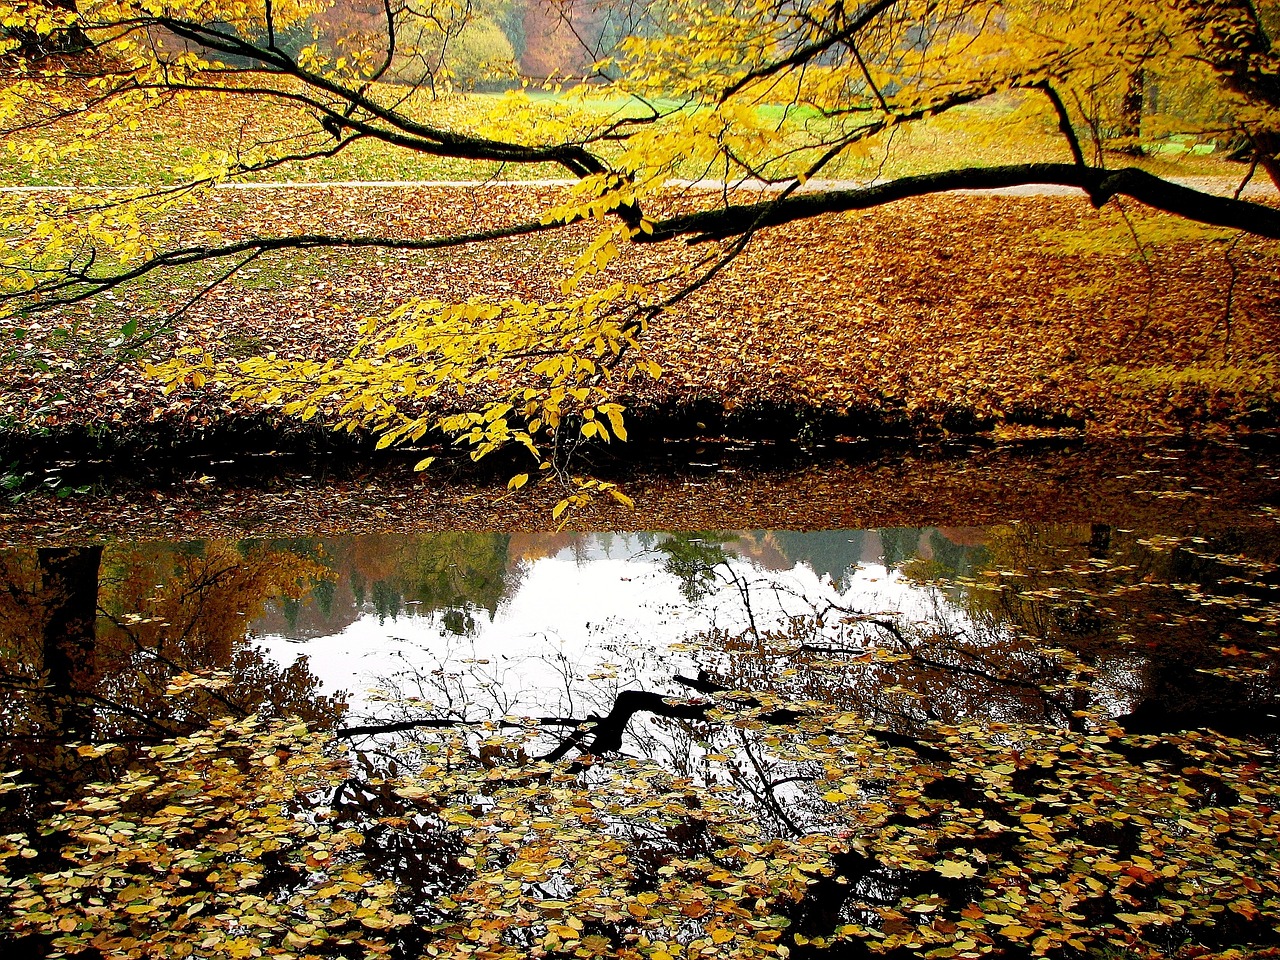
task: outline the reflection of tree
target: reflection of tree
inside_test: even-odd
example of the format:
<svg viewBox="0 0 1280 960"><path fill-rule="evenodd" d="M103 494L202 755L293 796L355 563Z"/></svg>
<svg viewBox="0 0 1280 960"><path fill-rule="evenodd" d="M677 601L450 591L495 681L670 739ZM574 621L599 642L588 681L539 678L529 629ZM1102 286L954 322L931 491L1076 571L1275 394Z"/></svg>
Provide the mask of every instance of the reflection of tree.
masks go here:
<svg viewBox="0 0 1280 960"><path fill-rule="evenodd" d="M389 619L395 620L401 612L403 597L401 591L396 583L389 579L381 579L373 582L372 587L372 603L380 624Z"/></svg>
<svg viewBox="0 0 1280 960"><path fill-rule="evenodd" d="M706 596L712 590L717 578L716 569L725 565L728 558L724 545L733 541L733 537L724 534L706 532L697 534L676 534L665 538L656 545L656 549L665 555L664 569L679 580L681 593L690 603L694 603Z"/></svg>
<svg viewBox="0 0 1280 960"><path fill-rule="evenodd" d="M934 603L907 616L860 610L825 584L804 611L769 621L761 593L787 589L702 544L676 544L695 586L706 569L725 576L745 605L736 624L720 603L715 628L689 640L704 670L691 677L665 673L656 688L639 689L639 670L620 664L591 678L568 656L560 660L565 688L545 704L560 713L518 718L509 682L524 665L480 661L464 639L448 642L455 655L423 668L383 741L367 739L378 723L345 729L356 760L324 796L336 822L356 828L364 862L417 907L400 946L411 956L427 935L443 955L474 954L477 943L493 955L623 956L643 935L658 955L778 956L783 945L797 958L968 953L965 940L990 946L992 956L1026 957L1028 942L1053 959L1112 953L1153 958L1169 943L1271 943L1280 924L1273 883L1280 823L1271 755L1208 733L1127 738L1104 712L1124 705L1106 692L1121 658L1134 675L1150 679L1125 637L1153 614L1164 626L1226 597L1274 620L1263 602L1276 571L1225 551L1239 548L1228 538L1164 550L1117 531L1096 527L996 532L986 539L1003 574L920 588Z"/></svg>
<svg viewBox="0 0 1280 960"><path fill-rule="evenodd" d="M713 664L718 679L730 688L785 690L789 696L825 701L855 711L886 728L909 732L921 724L981 717L994 721L1033 721L1079 729L1089 711L1127 714L1130 728L1156 732L1208 723L1237 733L1273 729L1280 695L1280 660L1264 629L1278 618L1269 594L1280 544L1256 540L1247 545L1232 532L1208 540L1154 541L1104 525L1043 527L1021 524L987 530L977 551L932 533L884 530L886 557L913 541L927 541L932 557L908 562L903 568L932 598L932 611L915 619L875 617L827 600L815 601L811 612L773 629L754 629L750 607L745 607L743 631L723 630L706 644L721 655ZM996 569L979 575L979 561Z"/></svg>
<svg viewBox="0 0 1280 960"><path fill-rule="evenodd" d="M1104 525L1046 527L1020 523L990 530L991 562L996 571L982 583L966 585L964 604L971 614L1047 648L1062 648L1100 675L1090 689L1134 712L1133 723L1153 732L1206 723L1243 730L1275 714L1280 664L1264 631L1276 612L1270 595L1280 557L1280 540L1274 536L1227 531L1211 537L1150 538ZM1076 687L1076 710L1090 705L1082 687Z"/></svg>
<svg viewBox="0 0 1280 960"><path fill-rule="evenodd" d="M932 580L946 572L958 586L933 585L934 608L926 617L885 619L817 600L812 613L776 630L720 630L704 639L706 656L720 651L714 675L699 677L695 689L768 690L808 711L825 744L836 716L857 716L883 751L906 749L900 765L875 759L852 769L788 746L798 739L769 726L770 715L786 727L796 714L774 708L746 731L712 733L707 750L732 757L722 776L749 796L762 823L774 822L778 836L813 832L831 807L853 797L898 811L871 856L863 847L840 860L841 883L811 885L792 919L797 932L826 936L859 901L887 944L921 945L909 906L918 901L929 911L976 895L960 882L954 892L923 866L891 866L886 850L945 866L959 882L982 871L963 854L991 847L976 862L1014 862L999 834L966 834L968 819L999 825L1008 801L989 785L1008 774L1013 794L1071 797L1087 814L1058 826L1073 843L1095 844L1122 863L1141 832L1124 820L1092 819L1094 808L1114 802L1122 809L1153 809L1180 769L1195 776L1175 788L1200 810L1235 795L1214 778L1199 780L1199 769L1168 732L1160 746L1108 743L1115 753L1089 766L1072 737L1120 710L1133 709L1124 722L1139 732L1171 731L1208 724L1235 736L1274 733L1280 678L1273 631L1280 612L1266 594L1278 584L1276 542L1247 542L1234 534L1170 544L1097 524L1078 528L1009 527L990 532L988 561L1001 569L992 576L969 579L973 557L931 535L932 561L915 568ZM974 756L998 743L1007 759L977 764L981 777L948 768L979 731L996 730ZM1130 868L1139 882L1122 904L1153 903L1153 874ZM785 796L786 784L825 781L852 789ZM1033 846L1060 857L1047 829ZM1089 908L1101 915L1117 907L1102 897ZM1143 913L1129 923L1162 922L1158 913ZM1075 791L1091 777L1106 789ZM1052 808L1027 805L1034 821ZM1018 925L1012 935L1030 937L1031 928ZM867 773L872 767L890 772L883 780ZM1257 906L1241 905L1246 916L1257 918ZM945 842L946 830L969 839ZM930 819L940 809L955 819Z"/></svg>
<svg viewBox="0 0 1280 960"><path fill-rule="evenodd" d="M775 531L772 536L787 557L794 562L803 561L809 564L820 577L824 575L837 585L841 584L849 570L857 564L861 557L869 531Z"/></svg>
<svg viewBox="0 0 1280 960"><path fill-rule="evenodd" d="M327 619L333 615L336 592L334 580L329 578L323 578L313 583L311 593L321 615Z"/></svg>
<svg viewBox="0 0 1280 960"><path fill-rule="evenodd" d="M295 606L280 600L258 628L300 638L334 633L358 617L367 604L381 623L395 619L420 606L419 614L440 612L445 631L465 634L473 630L475 611L483 610L491 617L513 582L514 572L509 569L508 535L492 533L446 532L416 535L371 535L315 541L312 548L325 570L324 577L314 577L309 596L299 597Z"/></svg>
<svg viewBox="0 0 1280 960"><path fill-rule="evenodd" d="M243 643L248 624L274 595L301 593L319 571L312 561L288 551L211 541L200 545L166 546L46 548L0 552L0 672L7 691L0 708L0 761L25 768L29 776L43 781L47 797L63 796L104 764L79 745L109 742L139 745L202 726L216 716L257 712L316 720L334 717L342 708L337 701L320 695L304 659L283 670ZM226 684L209 680L214 671L228 675Z"/></svg>
<svg viewBox="0 0 1280 960"><path fill-rule="evenodd" d="M1024 524L988 530L884 531L885 548L927 545L931 558L909 569L931 579L920 591L931 598L932 608L909 617L860 610L840 599L817 598L770 627L756 592L805 601L773 580L735 569L723 536L687 535L662 539L655 547L689 599L700 599L721 579L741 598L741 627L719 618L716 629L695 639L707 672L695 690L769 690L792 701L817 702L862 716L885 733L909 737L931 724L981 719L991 723L1032 722L1079 731L1097 710L1116 714L1147 703L1165 702L1163 710L1223 720L1208 704L1243 676L1228 680L1212 672L1224 666L1221 645L1204 644L1204 631L1219 637L1238 619L1239 607L1221 604L1243 588L1231 586L1221 554L1241 546L1229 538L1170 550L1154 549L1135 536L1102 525L1043 528ZM555 754L626 747L695 776L700 763L680 760L681 752L694 749L697 716L671 704L622 709L632 692L616 684L572 690L559 704L543 704L542 713L596 727L573 726ZM466 660L423 672L411 695L437 705L436 719L450 723L481 723L515 709L505 678L517 666ZM736 786L756 797L784 833L789 828L772 797L778 785L799 773L750 762L751 743L734 745ZM1254 676L1255 707L1275 710L1275 663ZM1249 589L1263 597L1268 576L1263 562ZM1173 623L1185 626L1179 639L1154 646ZM1187 656L1187 643L1207 647L1203 656ZM1001 570L971 578L984 562ZM412 708L395 720L410 723ZM635 715L650 719L628 728Z"/></svg>
<svg viewBox="0 0 1280 960"><path fill-rule="evenodd" d="M584 535L575 531L562 530L553 532L519 532L511 534L509 538L509 560L510 564L529 563L547 557L555 556L567 547L579 551L579 544Z"/></svg>
<svg viewBox="0 0 1280 960"><path fill-rule="evenodd" d="M228 669L238 663L246 675L231 699L253 705L244 710L315 719L330 712L333 704L315 699L317 682L302 661L284 670L267 665L256 651L244 648L247 627L277 598L298 599L329 574L315 559L311 544L210 541L177 548L158 545L133 547L111 552L104 575L101 608L107 622L102 629L103 636L141 654L138 667L152 695L162 694L176 664L185 670ZM246 685L252 676L262 684Z"/></svg>
<svg viewBox="0 0 1280 960"><path fill-rule="evenodd" d="M90 734L91 715L82 697L94 688L96 676L96 587L102 552L101 546L75 548L45 548L37 550L37 563L40 573L40 594L44 604L42 651L46 680L45 698L49 704L49 720L75 738Z"/></svg>
<svg viewBox="0 0 1280 960"><path fill-rule="evenodd" d="M1272 754L1206 733L1129 739L1097 710L1078 725L1072 712L1074 689L1105 678L1071 651L1009 628L1008 620L962 608L933 586L934 609L910 619L861 612L826 598L813 599L812 613L770 630L745 614L739 631L723 626L691 639L713 671L673 679L687 692L622 689L589 714L516 723L479 711L452 719L438 713L418 726L421 774L406 787L386 789L387 768L371 763L372 812L354 802L342 811L365 833L374 830L397 877L431 881L414 896L447 906L431 915L433 933L458 943L481 927L514 954L553 942L602 955L638 936L690 940L707 955L752 956L762 930L802 957L948 955L981 937L993 956L1025 957L1029 941L1054 958L1126 949L1151 958L1167 942L1272 943L1280 918L1267 884L1279 856L1274 780L1255 776L1254 757L1273 772ZM1094 527L1078 543L1095 564L1116 541ZM1240 921L1207 908L1214 899L1230 900ZM395 809L406 796L422 803L417 817ZM538 749L548 729L560 731L555 750ZM1056 551L1079 532L1053 531ZM767 584L738 577L747 590Z"/></svg>
<svg viewBox="0 0 1280 960"><path fill-rule="evenodd" d="M916 528L886 528L878 531L881 539L883 555L882 557L886 570L891 570L917 556L923 530Z"/></svg>
<svg viewBox="0 0 1280 960"><path fill-rule="evenodd" d="M887 743L909 742L937 724L1043 724L1055 729L1082 731L1093 717L1121 714L1133 730L1156 732L1209 724L1234 734L1273 732L1280 690L1280 659L1267 631L1280 616L1268 593L1279 580L1274 563L1280 544L1226 534L1212 539L1164 543L1102 525L1044 528L1023 524L983 532L951 531L957 539L920 531L885 531L886 555L926 542L932 557L907 564L933 602L929 611L909 617L865 612L831 598L813 598L809 610L773 627L763 625L748 599L753 590L777 591L767 580L735 579L744 601L739 628L723 623L695 640L708 670L687 685L700 692L767 690L791 703L822 704L825 711L847 711L875 726ZM815 808L812 801L786 800L777 789L815 777L814 767L760 747L769 734L738 734L737 742L718 734L700 750L733 757L718 774L754 803L757 815L781 837L795 832ZM976 578L982 562L999 568Z"/></svg>
<svg viewBox="0 0 1280 960"><path fill-rule="evenodd" d="M420 603L432 610L470 606L487 611L491 616L505 592L508 538L504 534L460 532L446 532L415 538L408 545L395 572L406 599Z"/></svg>
<svg viewBox="0 0 1280 960"><path fill-rule="evenodd" d="M92 738L98 682L103 665L95 632L97 576L103 549L99 546L78 548L43 548L33 551L0 553L0 660L5 694L0 700L0 730L4 739L0 752L28 768L37 757L44 761L38 766L48 772L55 796L66 795L59 785L67 783L69 774L79 765L75 754L59 746L57 735L72 741Z"/></svg>
<svg viewBox="0 0 1280 960"><path fill-rule="evenodd" d="M730 586L714 599L716 627L687 640L701 672L682 676L671 659L647 664L644 646L607 651L621 661L593 671L565 650L543 656L563 681L530 717L514 697L528 662L487 662L466 639L449 638L383 727L395 740L368 739L376 723L342 730L355 759L316 791L327 809L318 823L351 828L348 865L394 881L405 910L366 914L369 929L396 928L396 950L413 957L428 936L441 955L632 956L641 936L667 956L777 957L782 945L797 958L964 953L966 939L1004 957L1109 955L1156 957L1183 942L1210 948L1275 942L1280 919L1274 878L1280 858L1280 799L1271 752L1205 731L1127 737L1112 715L1158 693L1193 694L1193 684L1250 687L1256 704L1275 701L1276 543L1234 537L1166 542L1096 525L1072 528L1009 527L983 535L997 572L918 588L933 604L901 615L861 609L826 582L802 609L800 593L701 542L676 545L696 586L707 569ZM210 544L128 560L104 550L102 570L140 572L139 611L97 631L91 677L99 696L115 695L101 653L111 642L130 652L132 671L147 657L224 649L217 611L249 603L227 561L268 566L275 546ZM188 747L236 783L219 810L211 853L235 860L242 808L262 815L244 771L265 781L296 760L301 741L237 737ZM301 594L319 573L305 552L258 573L259 596ZM9 598L39 591L57 565L93 559L0 556L13 572ZM329 868L310 842L289 848L254 876L289 862L283 890ZM1243 657L1232 677L1155 665L1157 637L1178 657L1192 640L1209 649L1192 661L1212 671ZM346 929L370 876L353 873L353 899L319 900ZM63 914L62 871L42 876L49 930ZM164 821L167 799L122 780L132 804L145 791L151 816ZM156 883L150 860L136 856L124 872ZM210 628L187 626L194 606L211 611ZM76 828L86 836L102 827L83 812ZM186 909L168 902L165 924ZM300 901L283 913L311 916ZM725 596L743 601L737 620ZM44 634L26 640L38 656Z"/></svg>

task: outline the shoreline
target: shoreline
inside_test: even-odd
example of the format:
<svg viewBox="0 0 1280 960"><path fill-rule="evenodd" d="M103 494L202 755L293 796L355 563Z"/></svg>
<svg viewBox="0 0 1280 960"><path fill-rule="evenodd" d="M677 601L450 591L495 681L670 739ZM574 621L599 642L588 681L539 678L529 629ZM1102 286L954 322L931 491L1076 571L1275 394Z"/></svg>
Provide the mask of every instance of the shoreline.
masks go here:
<svg viewBox="0 0 1280 960"><path fill-rule="evenodd" d="M566 515L565 530L862 529L876 527L977 526L1011 522L1102 524L1185 533L1209 530L1273 528L1280 518L1280 433L1270 432L1234 437L1047 438L1004 443L972 437L917 444L841 440L808 448L776 443L669 441L645 459L584 461L582 472L617 483L636 504L630 510L606 496ZM167 474L147 477L141 463L130 477L62 495L43 489L15 502L0 499L0 548L125 540L246 539L387 532L555 530L552 507L572 489L545 475L514 494L507 489L508 474L443 463L414 474L414 455L382 455L381 461L273 453L243 456L233 461L173 462Z"/></svg>
<svg viewBox="0 0 1280 960"><path fill-rule="evenodd" d="M927 447L959 442L987 446L1024 442L1066 443L1159 442L1175 437L1201 442L1280 433L1280 418L1274 408L1144 431L1097 429L1078 411L1046 410L1030 405L997 418L974 408L953 406L939 411L909 411L900 405L843 409L797 403L763 403L743 408L719 399L703 397L660 404L626 404L627 442L593 443L579 460L643 464L672 442L724 446L765 444L802 453L831 446L883 448ZM336 430L321 415L307 422L266 409L257 413L229 414L198 423L161 419L117 426L74 422L42 429L0 430L0 468L38 470L57 464L66 472L98 480L120 474L163 476L195 464L267 457L307 458L376 465L434 456L465 461L467 453L435 430L420 443L377 450L377 435L367 430ZM465 468L468 475L483 478L530 467L520 450L508 454L499 452Z"/></svg>

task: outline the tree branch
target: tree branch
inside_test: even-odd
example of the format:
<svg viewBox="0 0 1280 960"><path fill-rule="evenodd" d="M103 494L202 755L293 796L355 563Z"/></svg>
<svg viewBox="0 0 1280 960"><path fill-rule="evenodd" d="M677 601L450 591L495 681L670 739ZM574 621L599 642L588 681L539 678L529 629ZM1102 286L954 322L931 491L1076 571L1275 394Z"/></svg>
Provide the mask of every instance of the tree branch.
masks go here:
<svg viewBox="0 0 1280 960"><path fill-rule="evenodd" d="M1059 121L1059 129L1068 143L1074 161L1077 166L1083 167L1087 165L1080 143L1075 131L1065 104L1056 90L1047 80L1037 86L1044 92L1054 109Z"/></svg>
<svg viewBox="0 0 1280 960"><path fill-rule="evenodd" d="M765 66L749 71L724 90L718 99L723 104L732 96L753 82L813 61L834 46L852 39L881 14L897 4L900 0L879 0L863 10L842 29L821 40L798 49L788 56Z"/></svg>
<svg viewBox="0 0 1280 960"><path fill-rule="evenodd" d="M308 234L273 238L254 238L218 247L192 246L166 252L120 272L106 275L90 275L88 266L77 270L55 270L56 280L45 281L29 291L6 295L0 299L22 299L37 293L41 299L23 309L29 313L81 302L162 269L180 267L232 257L288 250L300 250L371 248L412 250L435 250L531 234L564 227L562 220L546 223L534 221L483 231L417 240L391 237L350 237Z"/></svg>
<svg viewBox="0 0 1280 960"><path fill-rule="evenodd" d="M194 44L216 51L261 62L264 66L263 73L296 78L309 88L338 98L352 109L342 113L312 98L273 90L272 95L305 102L358 131L399 146L436 155L465 159L521 163L551 162L560 164L579 177L607 171L600 160L578 144L567 143L548 146L531 146L458 133L424 124L383 106L365 94L326 76L306 69L282 51L268 49L212 26L166 16L154 18L155 24ZM359 122L350 114L355 108L401 132L397 134L370 123ZM237 89L210 86L210 92L237 93ZM167 84L165 89L176 89L179 85ZM191 84L185 88L194 89L199 85Z"/></svg>
<svg viewBox="0 0 1280 960"><path fill-rule="evenodd" d="M1115 196L1128 196L1148 206L1203 223L1240 230L1262 237L1280 240L1280 209L1255 202L1216 196L1163 179L1133 167L1114 170L1071 164L1021 164L1003 166L964 168L896 179L885 183L850 189L802 193L783 199L769 199L747 204L733 204L717 209L669 218L655 223L652 234L637 234L635 241L649 244L689 236L692 242L725 239L765 227L776 226L829 213L866 209L909 198L958 190L983 190L1035 185L1057 185L1082 189L1098 208Z"/></svg>

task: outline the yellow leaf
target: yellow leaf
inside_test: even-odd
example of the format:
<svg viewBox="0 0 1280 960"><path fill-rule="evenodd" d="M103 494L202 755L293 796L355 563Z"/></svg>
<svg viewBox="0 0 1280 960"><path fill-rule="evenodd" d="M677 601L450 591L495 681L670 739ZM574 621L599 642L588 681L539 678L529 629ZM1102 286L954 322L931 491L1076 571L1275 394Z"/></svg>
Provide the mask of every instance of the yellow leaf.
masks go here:
<svg viewBox="0 0 1280 960"><path fill-rule="evenodd" d="M972 864L964 861L950 860L945 860L935 865L934 869L945 877L956 878L966 878L976 876L977 868Z"/></svg>

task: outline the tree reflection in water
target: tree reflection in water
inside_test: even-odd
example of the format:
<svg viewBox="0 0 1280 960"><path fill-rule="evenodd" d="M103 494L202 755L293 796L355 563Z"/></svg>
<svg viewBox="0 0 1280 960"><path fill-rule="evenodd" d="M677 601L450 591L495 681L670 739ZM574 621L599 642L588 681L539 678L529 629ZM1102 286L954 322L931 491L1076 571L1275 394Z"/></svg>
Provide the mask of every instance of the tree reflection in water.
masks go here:
<svg viewBox="0 0 1280 960"><path fill-rule="evenodd" d="M165 922L219 949L233 941L264 953L421 952L436 956L803 957L923 954L946 957L1104 954L1193 957L1241 946L1261 956L1280 941L1280 785L1274 757L1279 686L1276 530L1171 539L1098 526L1052 527L1018 524L984 530L880 534L884 556L915 544L900 566L923 600L912 609L860 608L846 590L804 597L739 557L782 550L783 537L682 537L655 544L690 596L735 600L736 620L721 603L714 624L657 655L647 637L609 646L609 662L587 674L573 656L539 655L559 680L533 717L502 686L521 670L458 652L403 674L382 718L338 731L351 754L280 830L282 849L313 872L279 888L295 904L261 929L248 919L229 926L164 913ZM35 917L21 931L57 929L84 946L99 915L61 891L51 866L17 873L19 902ZM136 652L203 649L200 630L183 628L182 604L206 593L190 585L167 596L164 630L116 612L110 634ZM320 801L342 862L329 863L293 832ZM269 770L317 750L315 736L296 730L258 753ZM144 713L119 687L70 679L59 681ZM330 919L337 935L307 920L309 909L332 919L348 902L368 923ZM298 555L269 591L315 576ZM155 922L147 911L122 926L137 942ZM343 869L363 878L364 901L343 890ZM448 609L484 609L455 590ZM832 580L845 575L835 555L822 566ZM221 585L231 574L215 563L202 567Z"/></svg>
<svg viewBox="0 0 1280 960"><path fill-rule="evenodd" d="M87 778L118 775L135 748L203 728L219 716L294 716L315 723L333 723L343 710L342 698L322 695L304 659L282 669L245 641L248 626L273 597L302 594L323 571L312 559L290 551L224 541L177 546L43 548L0 552L0 662L6 695L0 702L0 752L7 768L19 767L40 786L44 801L75 795ZM90 747L108 742L130 748L97 758Z"/></svg>

